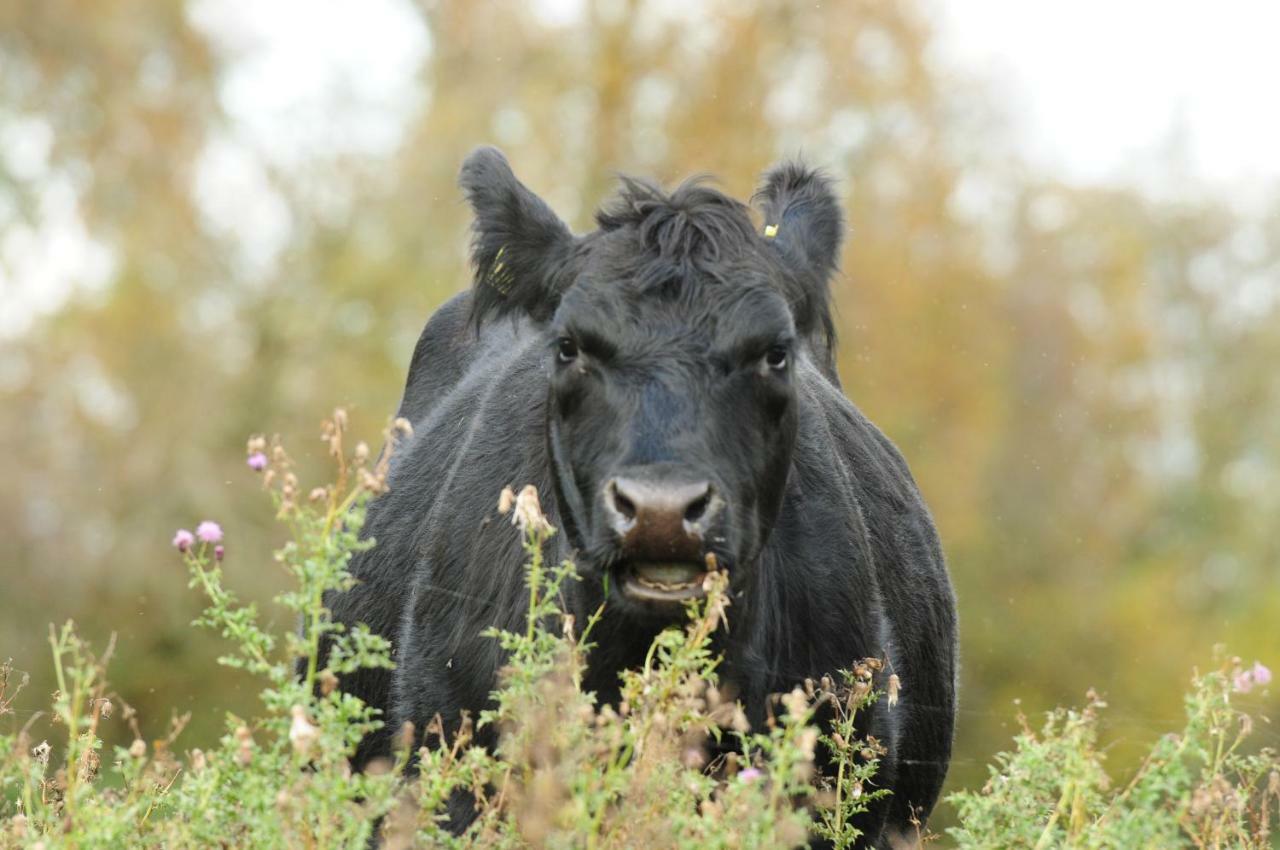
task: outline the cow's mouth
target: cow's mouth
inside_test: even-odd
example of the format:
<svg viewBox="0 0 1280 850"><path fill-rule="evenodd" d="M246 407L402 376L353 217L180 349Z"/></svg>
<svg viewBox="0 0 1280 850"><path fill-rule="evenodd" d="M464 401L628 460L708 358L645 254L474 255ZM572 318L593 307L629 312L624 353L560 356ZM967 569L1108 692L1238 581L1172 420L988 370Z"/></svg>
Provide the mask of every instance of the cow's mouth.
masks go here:
<svg viewBox="0 0 1280 850"><path fill-rule="evenodd" d="M621 589L625 596L634 600L652 602L680 602L704 597L706 592L703 586L706 575L707 565L689 562L636 562L624 566L621 577Z"/></svg>

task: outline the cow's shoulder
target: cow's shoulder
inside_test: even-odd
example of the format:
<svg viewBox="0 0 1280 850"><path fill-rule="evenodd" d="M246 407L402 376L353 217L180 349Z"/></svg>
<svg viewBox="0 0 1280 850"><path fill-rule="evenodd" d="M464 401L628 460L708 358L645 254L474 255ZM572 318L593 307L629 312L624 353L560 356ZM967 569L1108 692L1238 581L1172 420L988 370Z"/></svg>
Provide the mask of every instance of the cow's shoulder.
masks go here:
<svg viewBox="0 0 1280 850"><path fill-rule="evenodd" d="M465 291L453 297L433 313L426 324L415 347L398 415L416 422L433 406L434 401L456 384L461 379L474 355L476 334L469 321L471 310L471 292Z"/></svg>
<svg viewBox="0 0 1280 850"><path fill-rule="evenodd" d="M516 358L529 355L526 341L537 332L526 319L501 319L486 321L478 326L473 320L472 292L468 290L456 295L439 308L429 319L416 344L398 415L409 419L416 427L464 384L511 369Z"/></svg>

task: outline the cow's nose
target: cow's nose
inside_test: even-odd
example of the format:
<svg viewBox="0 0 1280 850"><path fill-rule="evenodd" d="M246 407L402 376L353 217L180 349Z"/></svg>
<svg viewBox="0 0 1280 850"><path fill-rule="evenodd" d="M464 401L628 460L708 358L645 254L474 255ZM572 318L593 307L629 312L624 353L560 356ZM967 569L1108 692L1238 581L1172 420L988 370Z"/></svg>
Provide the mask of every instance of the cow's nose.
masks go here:
<svg viewBox="0 0 1280 850"><path fill-rule="evenodd" d="M711 484L705 481L692 482L650 481L624 477L609 480L604 489L604 504L607 517L623 546L632 556L646 559L701 560L701 545L704 531L719 510L720 502Z"/></svg>

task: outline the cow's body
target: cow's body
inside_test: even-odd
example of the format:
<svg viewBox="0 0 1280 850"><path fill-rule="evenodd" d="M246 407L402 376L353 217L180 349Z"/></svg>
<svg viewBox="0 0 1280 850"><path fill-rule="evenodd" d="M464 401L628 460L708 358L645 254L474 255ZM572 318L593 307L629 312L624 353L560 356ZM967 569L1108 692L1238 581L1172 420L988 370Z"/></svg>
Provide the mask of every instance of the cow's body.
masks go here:
<svg viewBox="0 0 1280 850"><path fill-rule="evenodd" d="M751 569L743 569L731 586L730 628L720 647L726 656L721 678L742 700L753 723L763 721L767 695L788 690L805 679L833 673L865 657L882 657L903 682L898 704L890 710L882 700L859 726L887 747L877 779L894 792L864 823L872 837L910 831L912 811L926 818L939 793L951 749L956 682L954 602L934 526L900 454L842 393L830 365L829 349L800 339L790 357L795 405L794 441L780 506ZM344 687L388 712L390 729L410 720L421 730L437 712L447 719L486 707L502 660L496 640L480 634L489 627L522 628L527 597L522 581L524 556L516 530L496 515L496 496L503 486L536 485L552 524L565 525L562 485L557 478L547 425L553 368L548 362L545 322L523 315L473 323L473 293L462 293L435 313L418 343L399 414L412 422L414 434L393 459L389 493L371 505L365 531L378 543L352 567L361 584L329 601L338 620L366 623L396 644L396 673L364 673L344 681ZM663 621L612 616L605 609L585 686L607 701L617 697L618 670L638 664ZM605 599L599 575L588 570L566 600L580 623ZM580 557L571 533L552 537L552 558ZM361 759L385 751L385 739L366 742Z"/></svg>

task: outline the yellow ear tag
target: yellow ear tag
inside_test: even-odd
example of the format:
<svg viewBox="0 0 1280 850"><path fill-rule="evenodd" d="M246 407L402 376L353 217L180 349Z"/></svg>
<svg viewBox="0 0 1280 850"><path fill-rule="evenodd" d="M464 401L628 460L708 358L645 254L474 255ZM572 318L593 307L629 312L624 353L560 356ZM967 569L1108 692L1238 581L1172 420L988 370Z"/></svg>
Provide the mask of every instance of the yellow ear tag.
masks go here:
<svg viewBox="0 0 1280 850"><path fill-rule="evenodd" d="M507 269L502 258L505 252L505 246L501 246L495 255L494 261L486 280L489 285L505 295L509 292L514 281L512 272Z"/></svg>
<svg viewBox="0 0 1280 850"><path fill-rule="evenodd" d="M765 226L763 234L765 238L773 238L777 235L778 227L776 224L770 224Z"/></svg>

